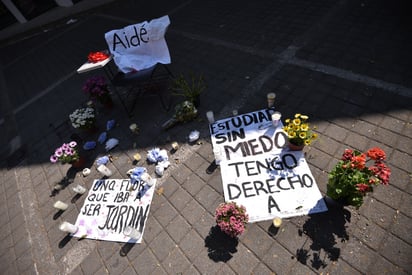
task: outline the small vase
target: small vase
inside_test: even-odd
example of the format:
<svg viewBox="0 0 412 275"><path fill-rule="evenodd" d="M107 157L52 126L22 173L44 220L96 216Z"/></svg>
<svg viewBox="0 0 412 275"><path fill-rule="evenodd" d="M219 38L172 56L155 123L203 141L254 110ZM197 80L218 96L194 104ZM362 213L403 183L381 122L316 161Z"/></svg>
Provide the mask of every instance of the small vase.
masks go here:
<svg viewBox="0 0 412 275"><path fill-rule="evenodd" d="M78 160L71 162L70 163L73 168L82 168L84 167L86 163L86 159L84 157L80 156Z"/></svg>
<svg viewBox="0 0 412 275"><path fill-rule="evenodd" d="M288 142L288 146L291 151L299 151L303 150L303 149L305 145L297 145L293 144L290 142Z"/></svg>

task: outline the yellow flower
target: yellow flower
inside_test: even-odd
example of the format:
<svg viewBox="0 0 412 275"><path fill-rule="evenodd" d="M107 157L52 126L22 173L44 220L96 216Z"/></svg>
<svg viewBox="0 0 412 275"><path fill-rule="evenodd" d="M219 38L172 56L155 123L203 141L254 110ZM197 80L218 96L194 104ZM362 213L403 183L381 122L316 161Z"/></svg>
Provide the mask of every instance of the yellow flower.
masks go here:
<svg viewBox="0 0 412 275"><path fill-rule="evenodd" d="M311 142L310 139L308 139L304 141L305 146L306 145L310 145Z"/></svg>
<svg viewBox="0 0 412 275"><path fill-rule="evenodd" d="M306 115L301 115L300 118L304 120L307 120L309 117Z"/></svg>
<svg viewBox="0 0 412 275"><path fill-rule="evenodd" d="M294 120L293 118L293 124L296 125L300 125L301 124L301 120L299 118L295 118Z"/></svg>
<svg viewBox="0 0 412 275"><path fill-rule="evenodd" d="M296 133L293 131L289 131L288 134L288 138L295 138L296 137Z"/></svg>
<svg viewBox="0 0 412 275"><path fill-rule="evenodd" d="M302 115L300 113L296 113L295 116L295 118L298 118Z"/></svg>
<svg viewBox="0 0 412 275"><path fill-rule="evenodd" d="M315 139L318 137L318 134L314 133L313 132L312 138Z"/></svg>
<svg viewBox="0 0 412 275"><path fill-rule="evenodd" d="M284 126L283 129L286 133L287 132L289 131L289 126Z"/></svg>
<svg viewBox="0 0 412 275"><path fill-rule="evenodd" d="M306 123L305 123L301 125L300 128L302 131L308 131L309 129L309 125Z"/></svg>
<svg viewBox="0 0 412 275"><path fill-rule="evenodd" d="M299 130L300 132L300 126L296 125L292 125L294 126L292 127L294 131L298 132Z"/></svg>
<svg viewBox="0 0 412 275"><path fill-rule="evenodd" d="M289 123L290 121L289 117L288 119L285 120L285 123Z"/></svg>
<svg viewBox="0 0 412 275"><path fill-rule="evenodd" d="M301 139L305 139L307 137L306 132L301 132L300 134L299 132L299 136Z"/></svg>

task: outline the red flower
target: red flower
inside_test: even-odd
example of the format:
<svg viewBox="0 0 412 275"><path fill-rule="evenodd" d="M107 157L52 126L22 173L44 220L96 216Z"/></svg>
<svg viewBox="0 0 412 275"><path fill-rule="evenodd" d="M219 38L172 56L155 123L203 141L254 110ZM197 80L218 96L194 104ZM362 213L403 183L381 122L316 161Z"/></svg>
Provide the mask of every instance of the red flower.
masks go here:
<svg viewBox="0 0 412 275"><path fill-rule="evenodd" d="M356 184L357 188L360 192L367 192L369 188L369 187L368 185L363 183L358 183L360 184Z"/></svg>
<svg viewBox="0 0 412 275"><path fill-rule="evenodd" d="M384 160L386 159L386 155L384 151L378 147L376 147L369 149L367 152L367 156L370 158L374 160Z"/></svg>
<svg viewBox="0 0 412 275"><path fill-rule="evenodd" d="M88 61L92 63L94 63L105 60L105 59L109 58L109 55L103 52L90 52L88 56Z"/></svg>
<svg viewBox="0 0 412 275"><path fill-rule="evenodd" d="M353 150L349 149L345 149L344 154L343 152L342 159L343 161L350 160L351 160L351 159L353 155Z"/></svg>
<svg viewBox="0 0 412 275"><path fill-rule="evenodd" d="M354 156L353 156L351 160L353 165L352 166L352 167L356 167L357 169L361 169L365 168L366 158L365 154L360 154L362 155Z"/></svg>

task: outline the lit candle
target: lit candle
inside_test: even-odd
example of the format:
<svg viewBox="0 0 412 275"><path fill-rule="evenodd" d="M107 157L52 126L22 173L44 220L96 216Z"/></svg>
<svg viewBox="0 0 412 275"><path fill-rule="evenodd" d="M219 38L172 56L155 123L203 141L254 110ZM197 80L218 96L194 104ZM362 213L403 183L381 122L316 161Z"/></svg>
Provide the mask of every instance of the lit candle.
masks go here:
<svg viewBox="0 0 412 275"><path fill-rule="evenodd" d="M174 151L178 150L179 146L178 141L177 143L176 141L171 144L171 145L173 149L174 150L176 150Z"/></svg>
<svg viewBox="0 0 412 275"><path fill-rule="evenodd" d="M275 217L273 220L273 225L277 228L279 228L280 227L282 223L282 219L278 217Z"/></svg>
<svg viewBox="0 0 412 275"><path fill-rule="evenodd" d="M133 133L137 133L138 131L138 127L136 123L134 123L130 125L129 128Z"/></svg>
<svg viewBox="0 0 412 275"><path fill-rule="evenodd" d="M76 185L78 186L73 187L73 191L80 195L85 193L86 192L86 188L80 185Z"/></svg>
<svg viewBox="0 0 412 275"><path fill-rule="evenodd" d="M136 229L131 226L126 226L123 231L124 235L130 238L137 240L141 238L141 232L137 229Z"/></svg>
<svg viewBox="0 0 412 275"><path fill-rule="evenodd" d="M55 208L63 211L67 209L68 207L69 206L65 203L61 201L56 201L54 204L54 206Z"/></svg>
<svg viewBox="0 0 412 275"><path fill-rule="evenodd" d="M103 164L102 164L98 166L97 169L103 176L110 177L113 173L110 169Z"/></svg>
<svg viewBox="0 0 412 275"><path fill-rule="evenodd" d="M273 93L268 93L267 96L268 108L272 108L274 105L275 100L276 96L276 94L272 92Z"/></svg>
<svg viewBox="0 0 412 275"><path fill-rule="evenodd" d="M275 112L271 115L272 119L272 122L274 127L277 127L279 124L281 117L281 113L279 112Z"/></svg>
<svg viewBox="0 0 412 275"><path fill-rule="evenodd" d="M207 118L209 122L209 124L210 124L214 123L215 119L214 120L214 115L213 111L208 111L206 114Z"/></svg>
<svg viewBox="0 0 412 275"><path fill-rule="evenodd" d="M77 226L72 224L65 221L59 226L59 228L60 230L66 232L71 233L73 234L77 232L78 228Z"/></svg>

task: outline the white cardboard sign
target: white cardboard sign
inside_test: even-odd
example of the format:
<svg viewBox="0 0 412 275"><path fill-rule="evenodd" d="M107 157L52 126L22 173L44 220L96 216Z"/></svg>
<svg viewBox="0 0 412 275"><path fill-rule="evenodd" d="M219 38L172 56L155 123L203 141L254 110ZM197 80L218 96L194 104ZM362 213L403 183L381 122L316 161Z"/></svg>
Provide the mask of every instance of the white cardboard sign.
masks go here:
<svg viewBox="0 0 412 275"><path fill-rule="evenodd" d="M327 208L315 180L305 159L302 151L290 151L286 146L286 137L281 124L277 127L272 126L270 110L260 110L253 112L219 120L210 125L210 129L213 148L220 148L222 161L220 165L225 201L233 201L246 207L250 222L254 222L272 219L277 216L283 218L327 211Z"/></svg>
<svg viewBox="0 0 412 275"><path fill-rule="evenodd" d="M78 230L73 236L80 238L85 238L121 242L134 242L141 243L142 237L137 240L127 237L123 232L124 228L129 225L139 230L143 234L150 207L154 192L154 185L148 189L142 180L135 184L131 184L129 179L103 179L101 180L94 180L93 184L86 198L83 206L77 218L75 225L78 226ZM142 197L138 196L139 190ZM143 194L141 190L145 191Z"/></svg>

